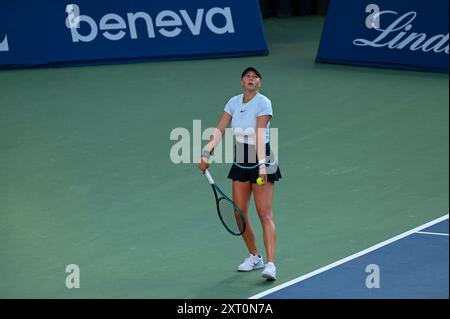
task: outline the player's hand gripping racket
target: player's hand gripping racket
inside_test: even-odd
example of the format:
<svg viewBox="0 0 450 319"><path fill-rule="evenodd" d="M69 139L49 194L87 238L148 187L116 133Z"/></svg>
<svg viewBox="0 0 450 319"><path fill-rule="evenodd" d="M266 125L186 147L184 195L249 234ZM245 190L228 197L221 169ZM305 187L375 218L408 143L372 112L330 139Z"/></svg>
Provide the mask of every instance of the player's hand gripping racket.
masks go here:
<svg viewBox="0 0 450 319"><path fill-rule="evenodd" d="M216 205L218 214L221 221L226 230L233 235L237 236L241 235L245 232L246 226L244 216L242 212L236 204L223 193L215 183L211 175L206 168L205 175L209 182L212 187L215 197L216 201Z"/></svg>

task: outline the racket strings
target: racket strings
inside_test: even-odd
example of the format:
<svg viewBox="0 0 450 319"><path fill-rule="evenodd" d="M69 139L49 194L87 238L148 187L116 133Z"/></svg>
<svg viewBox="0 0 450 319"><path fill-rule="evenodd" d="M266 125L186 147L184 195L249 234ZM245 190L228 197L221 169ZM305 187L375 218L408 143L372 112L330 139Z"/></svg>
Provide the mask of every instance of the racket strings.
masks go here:
<svg viewBox="0 0 450 319"><path fill-rule="evenodd" d="M245 223L241 214L238 209L231 201L226 198L221 198L218 203L219 208L219 212L223 223L228 230L237 235L242 234L245 229Z"/></svg>

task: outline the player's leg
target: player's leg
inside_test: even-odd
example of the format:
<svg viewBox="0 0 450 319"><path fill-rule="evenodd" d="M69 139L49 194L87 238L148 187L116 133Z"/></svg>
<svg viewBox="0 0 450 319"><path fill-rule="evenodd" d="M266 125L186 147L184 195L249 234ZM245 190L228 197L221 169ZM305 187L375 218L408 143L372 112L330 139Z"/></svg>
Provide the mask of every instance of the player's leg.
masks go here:
<svg viewBox="0 0 450 319"><path fill-rule="evenodd" d="M258 251L256 245L255 236L250 221L248 217L248 210L251 197L252 190L251 183L247 182L233 181L232 186L232 194L233 200L243 213L246 224L246 229L242 236L247 247L249 252L254 255L258 255Z"/></svg>
<svg viewBox="0 0 450 319"><path fill-rule="evenodd" d="M272 201L273 197L274 183L268 183L262 185L252 184L252 189L254 196L255 204L258 214L260 220L262 225L263 231L263 237L267 255L267 262L275 262L276 238L276 232L272 209Z"/></svg>
<svg viewBox="0 0 450 319"><path fill-rule="evenodd" d="M250 271L255 269L259 269L264 267L264 263L263 259L259 254L256 244L255 235L252 226L248 217L248 209L252 192L252 187L250 182L233 181L233 201L236 203L243 213L246 224L246 229L242 236L248 250L250 254L238 267L238 271Z"/></svg>
<svg viewBox="0 0 450 319"><path fill-rule="evenodd" d="M276 246L276 232L272 208L272 204L274 188L274 183L269 182L263 185L252 184L252 188L255 204L263 230L263 236L267 257L267 264L262 274L266 278L270 280L276 280L276 269L274 264L275 260Z"/></svg>

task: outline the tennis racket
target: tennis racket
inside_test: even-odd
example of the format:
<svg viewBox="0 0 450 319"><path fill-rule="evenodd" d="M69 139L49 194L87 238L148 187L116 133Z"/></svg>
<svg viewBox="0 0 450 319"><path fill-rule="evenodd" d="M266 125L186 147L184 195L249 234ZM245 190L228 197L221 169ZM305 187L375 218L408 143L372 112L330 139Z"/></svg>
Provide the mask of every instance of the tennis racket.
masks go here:
<svg viewBox="0 0 450 319"><path fill-rule="evenodd" d="M208 181L212 187L215 196L217 211L221 222L225 228L229 233L233 235L238 236L242 235L245 231L246 227L244 216L242 212L239 208L230 198L225 195L215 183L211 175L207 169L205 173L206 178L207 176Z"/></svg>

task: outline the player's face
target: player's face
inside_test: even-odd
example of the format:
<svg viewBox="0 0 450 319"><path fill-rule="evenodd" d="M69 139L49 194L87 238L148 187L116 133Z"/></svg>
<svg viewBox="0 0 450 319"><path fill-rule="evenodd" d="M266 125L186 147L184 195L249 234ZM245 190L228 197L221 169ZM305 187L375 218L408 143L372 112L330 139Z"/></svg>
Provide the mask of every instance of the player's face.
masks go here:
<svg viewBox="0 0 450 319"><path fill-rule="evenodd" d="M258 90L261 85L261 80L257 74L252 71L250 71L246 73L241 80L241 84L245 90L252 91Z"/></svg>

